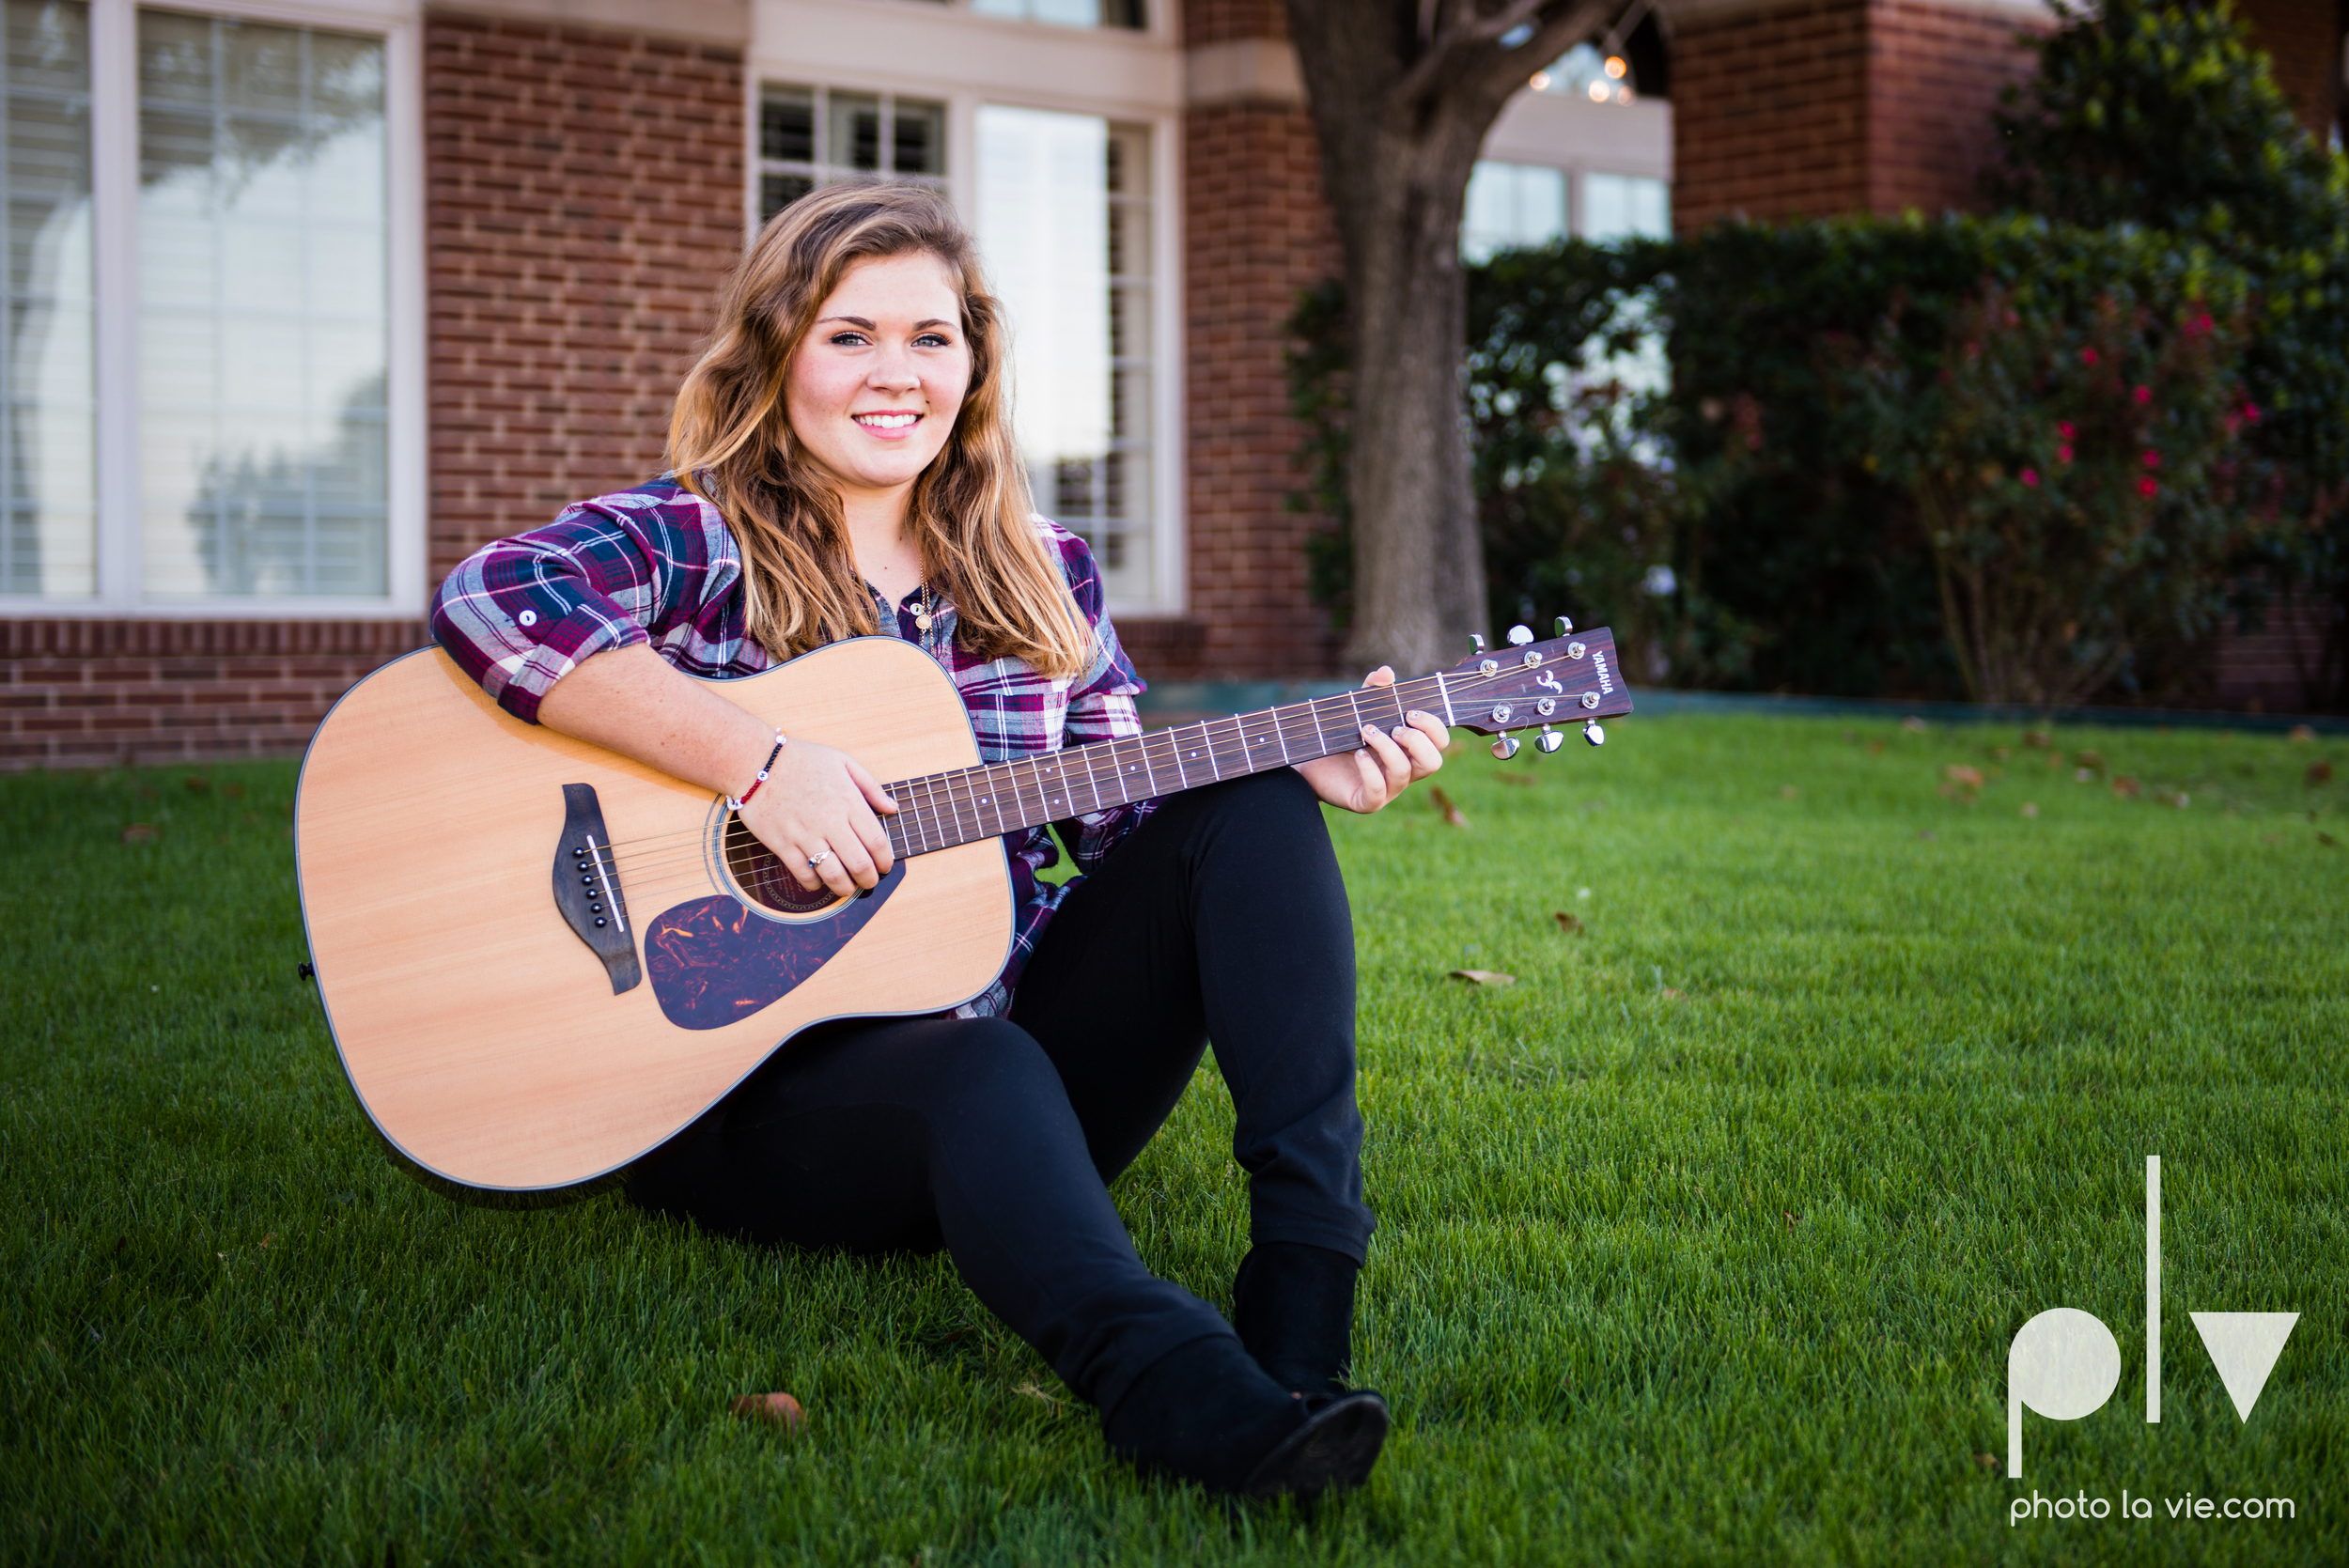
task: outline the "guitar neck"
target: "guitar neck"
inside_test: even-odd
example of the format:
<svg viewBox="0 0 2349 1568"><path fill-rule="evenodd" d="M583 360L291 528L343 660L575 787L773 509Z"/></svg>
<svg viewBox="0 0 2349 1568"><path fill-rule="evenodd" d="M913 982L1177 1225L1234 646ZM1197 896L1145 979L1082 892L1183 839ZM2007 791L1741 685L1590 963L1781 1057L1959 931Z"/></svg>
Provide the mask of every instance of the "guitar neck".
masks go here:
<svg viewBox="0 0 2349 1568"><path fill-rule="evenodd" d="M1439 674L1388 687L1364 687L1344 693L1010 761L897 781L885 786L900 807L885 825L895 856L917 855L1356 749L1366 724L1392 731L1412 707L1454 720L1444 675Z"/></svg>

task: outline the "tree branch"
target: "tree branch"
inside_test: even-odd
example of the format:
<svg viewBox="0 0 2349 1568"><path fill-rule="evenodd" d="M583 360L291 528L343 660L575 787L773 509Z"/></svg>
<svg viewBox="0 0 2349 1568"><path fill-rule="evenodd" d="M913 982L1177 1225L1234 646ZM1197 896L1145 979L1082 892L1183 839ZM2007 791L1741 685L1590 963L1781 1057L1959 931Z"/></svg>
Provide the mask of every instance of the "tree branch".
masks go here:
<svg viewBox="0 0 2349 1568"><path fill-rule="evenodd" d="M1441 90L1445 82L1465 77L1475 87L1489 90L1532 73L1522 63L1532 59L1536 70L1595 28L1619 0L1585 0L1566 6L1545 23L1538 18L1558 0L1510 0L1494 13L1479 18L1471 10L1463 22L1460 8L1444 7L1439 0L1422 0L1420 13L1424 52L1403 75L1393 91L1399 102L1416 105L1431 96L1450 96ZM1518 26L1532 24L1537 30L1526 43L1506 51L1494 47L1500 39Z"/></svg>

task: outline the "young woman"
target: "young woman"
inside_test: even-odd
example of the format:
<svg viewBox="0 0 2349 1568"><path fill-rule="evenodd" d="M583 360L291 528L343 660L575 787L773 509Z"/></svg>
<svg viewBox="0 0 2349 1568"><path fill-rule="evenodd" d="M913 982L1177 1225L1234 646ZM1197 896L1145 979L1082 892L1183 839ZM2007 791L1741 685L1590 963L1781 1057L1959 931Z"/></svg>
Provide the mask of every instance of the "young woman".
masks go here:
<svg viewBox="0 0 2349 1568"><path fill-rule="evenodd" d="M1058 824L1083 875L1058 888L1036 877L1059 853L1043 829L1008 835L1018 934L995 986L948 1017L849 1020L802 1034L719 1106L629 1173L634 1203L765 1243L867 1251L945 1248L972 1290L1100 1412L1108 1444L1141 1466L1229 1491L1310 1493L1366 1477L1388 1426L1379 1396L1345 1388L1356 1274L1373 1228L1359 1169L1351 919L1318 804L1372 812L1440 765L1441 722L1419 713L1391 734L1366 727L1359 751ZM957 680L988 762L1138 733L1135 675L1104 613L1100 579L1082 541L1034 514L1010 429L1007 342L972 245L941 197L909 186L835 186L799 200L767 226L727 285L712 342L679 391L670 434L671 474L568 509L552 525L488 546L450 575L433 608L438 641L506 710L738 800L739 817L811 891L869 889L893 862L879 818L896 807L856 758L766 726L696 676L748 675L837 638L879 633L919 643ZM1236 1103L1235 1154L1249 1175L1253 1244L1235 1281L1235 1321L1143 1268L1105 1189L1170 1114L1209 1041Z"/></svg>

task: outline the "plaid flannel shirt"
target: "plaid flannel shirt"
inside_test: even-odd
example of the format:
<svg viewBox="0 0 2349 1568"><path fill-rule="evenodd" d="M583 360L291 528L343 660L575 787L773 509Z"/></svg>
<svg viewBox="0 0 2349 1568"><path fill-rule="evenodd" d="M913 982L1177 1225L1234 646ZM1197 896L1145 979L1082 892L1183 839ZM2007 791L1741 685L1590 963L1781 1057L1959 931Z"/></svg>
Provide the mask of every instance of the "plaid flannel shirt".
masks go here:
<svg viewBox="0 0 2349 1568"><path fill-rule="evenodd" d="M599 652L648 643L672 667L714 679L754 675L776 662L746 631L739 546L717 510L666 474L642 487L572 505L547 526L492 543L459 565L435 595L430 622L439 644L507 711L534 724L545 692L582 660ZM1104 608L1101 581L1083 540L1039 517L1034 523L1055 554L1073 598L1094 632L1093 662L1074 680L1048 680L1015 660L984 660L957 644L955 607L941 599L926 634L914 622L914 595L894 608L873 594L879 625L929 652L957 683L986 762L994 763L1142 733L1133 699L1144 687L1123 652ZM1015 908L1014 943L1008 963L992 988L958 1011L969 1017L1001 1014L1043 929L1074 880L1056 886L1038 877L1060 858L1050 834L1040 826L1006 835ZM1144 800L1056 823L1081 873L1097 866L1154 808Z"/></svg>

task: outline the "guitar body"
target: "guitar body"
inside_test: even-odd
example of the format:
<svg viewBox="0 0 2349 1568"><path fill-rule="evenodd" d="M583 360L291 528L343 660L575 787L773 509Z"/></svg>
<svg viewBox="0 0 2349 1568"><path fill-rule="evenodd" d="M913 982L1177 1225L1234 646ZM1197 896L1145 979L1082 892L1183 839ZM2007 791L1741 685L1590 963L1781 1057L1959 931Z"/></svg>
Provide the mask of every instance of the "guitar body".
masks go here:
<svg viewBox="0 0 2349 1568"><path fill-rule="evenodd" d="M465 1188L506 1192L551 1191L593 1180L647 1153L692 1122L800 1031L834 1017L930 1014L955 1007L991 986L1009 954L1014 914L1005 850L993 836L903 860L875 895L791 916L743 899L718 845L725 814L709 794L600 749L512 719L436 648L399 659L355 687L322 722L303 763L295 809L299 887L318 985L335 1045L362 1108L398 1153L430 1174ZM884 781L972 767L981 758L954 682L918 647L890 637L836 642L754 677L720 682L727 698L801 738L841 748ZM625 924L599 956L557 904L581 799L591 799L622 876L614 910Z"/></svg>

